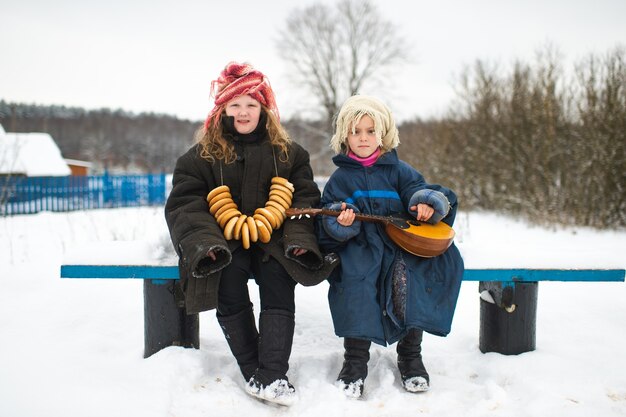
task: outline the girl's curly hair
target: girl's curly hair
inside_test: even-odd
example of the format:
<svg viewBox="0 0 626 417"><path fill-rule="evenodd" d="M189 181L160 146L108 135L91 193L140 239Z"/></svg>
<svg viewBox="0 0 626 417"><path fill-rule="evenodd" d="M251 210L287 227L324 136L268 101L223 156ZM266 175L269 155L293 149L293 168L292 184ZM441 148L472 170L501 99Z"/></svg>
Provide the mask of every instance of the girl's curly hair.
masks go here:
<svg viewBox="0 0 626 417"><path fill-rule="evenodd" d="M228 164L234 162L237 156L233 144L225 138L221 119L217 119L215 123L202 127L196 134L196 140L200 147L200 156L210 162L221 160ZM264 105L261 105L263 111L267 117L266 127L270 143L280 148L280 161L288 161L288 148L292 141L285 129L282 126L273 112L268 110Z"/></svg>

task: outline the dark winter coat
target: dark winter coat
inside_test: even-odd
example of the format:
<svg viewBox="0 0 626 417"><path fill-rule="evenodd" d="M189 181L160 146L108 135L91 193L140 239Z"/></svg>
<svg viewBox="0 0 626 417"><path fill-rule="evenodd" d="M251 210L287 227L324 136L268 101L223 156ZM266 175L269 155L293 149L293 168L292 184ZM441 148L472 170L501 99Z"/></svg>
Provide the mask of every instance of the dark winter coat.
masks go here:
<svg viewBox="0 0 626 417"><path fill-rule="evenodd" d="M234 201L242 213L252 216L256 208L264 206L267 200L272 178L277 175L287 179L295 186L292 207L310 207L318 204L320 193L314 180L308 154L299 144L293 143L289 146L288 161L282 161L280 149L270 145L265 133L261 139L253 141L235 141L235 149L238 156L235 162L226 165L223 161L210 162L200 156L200 146L196 145L178 159L173 176L173 187L166 203L165 214L172 241L179 258L180 278L188 314L216 308L218 289L222 269L229 264L232 258L231 253L242 244L239 240L226 241L223 232L210 212L206 199L207 193L219 185L228 185ZM266 244L259 242L253 243L263 248L267 256L272 256L280 262L294 280L304 285L314 285L326 279L338 260L328 257L324 258L318 247L312 221L286 221L281 228L273 231L270 242ZM290 253L295 247L309 250L306 254L296 257ZM214 262L206 255L210 251L214 251L217 258Z"/></svg>
<svg viewBox="0 0 626 417"><path fill-rule="evenodd" d="M319 225L320 244L324 250L337 252L342 262L330 277L329 301L336 334L341 337L367 339L382 345L391 344L403 337L410 328L418 328L433 334L444 336L449 333L463 275L463 262L458 250L453 244L444 254L431 258L423 258L412 255L396 246L387 236L382 225L369 222L355 222L351 227L359 229L346 241L339 241L329 235L322 220ZM453 224L457 207L456 195L450 190L440 186L427 184L421 174L404 162L399 160L395 150L382 155L373 166L367 167L344 155L336 155L332 161L339 167L332 175L325 187L321 202L326 207L337 202L347 202L352 204L362 213L382 216L397 213L408 213L412 198L418 190L433 189L442 192L447 198L451 207L443 221L449 225ZM396 276L404 274L406 286L393 288L399 282L393 279L394 269Z"/></svg>

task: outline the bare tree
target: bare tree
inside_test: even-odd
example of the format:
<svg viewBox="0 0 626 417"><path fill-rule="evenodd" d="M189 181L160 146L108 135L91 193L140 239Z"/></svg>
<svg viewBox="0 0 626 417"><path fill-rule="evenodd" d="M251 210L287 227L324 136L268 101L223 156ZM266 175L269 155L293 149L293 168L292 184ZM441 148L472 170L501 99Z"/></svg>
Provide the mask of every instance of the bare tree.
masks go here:
<svg viewBox="0 0 626 417"><path fill-rule="evenodd" d="M626 226L626 49L622 44L603 56L590 55L576 66L576 72L578 84L577 100L580 122L578 131L581 157L576 167L580 174L576 177L578 188L585 190L595 190L594 194L576 200L577 217L582 223L602 227Z"/></svg>
<svg viewBox="0 0 626 417"><path fill-rule="evenodd" d="M408 48L392 22L384 19L375 5L369 0L342 0L331 6L318 2L307 7L294 9L289 16L285 28L281 30L277 45L279 54L292 69L293 81L308 88L320 102L329 127L334 116L345 99L359 92L362 87L398 64L406 61Z"/></svg>

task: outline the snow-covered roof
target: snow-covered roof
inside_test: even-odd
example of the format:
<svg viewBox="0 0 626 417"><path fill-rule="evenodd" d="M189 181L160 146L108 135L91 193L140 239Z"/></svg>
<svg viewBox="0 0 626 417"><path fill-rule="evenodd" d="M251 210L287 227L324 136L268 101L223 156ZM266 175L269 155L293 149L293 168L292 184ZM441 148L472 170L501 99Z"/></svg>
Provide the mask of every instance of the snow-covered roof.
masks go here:
<svg viewBox="0 0 626 417"><path fill-rule="evenodd" d="M93 167L93 163L88 161L65 158L64 157L64 161L69 165L91 168Z"/></svg>
<svg viewBox="0 0 626 417"><path fill-rule="evenodd" d="M0 174L26 175L30 177L39 176L67 176L71 174L71 171L61 154L60 150L52 137L46 133L14 133L12 132L6 133L3 128L0 132Z"/></svg>

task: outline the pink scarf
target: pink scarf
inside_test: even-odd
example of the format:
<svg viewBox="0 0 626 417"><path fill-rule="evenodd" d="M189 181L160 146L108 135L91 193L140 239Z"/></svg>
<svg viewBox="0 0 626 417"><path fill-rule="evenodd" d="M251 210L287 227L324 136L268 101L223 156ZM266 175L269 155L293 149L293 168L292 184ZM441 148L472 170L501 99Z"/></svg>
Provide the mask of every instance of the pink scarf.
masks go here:
<svg viewBox="0 0 626 417"><path fill-rule="evenodd" d="M380 149L379 147L376 151L369 156L364 158L361 158L351 151L348 152L348 156L362 164L363 166L368 167L372 166L376 161L378 158L380 154Z"/></svg>

